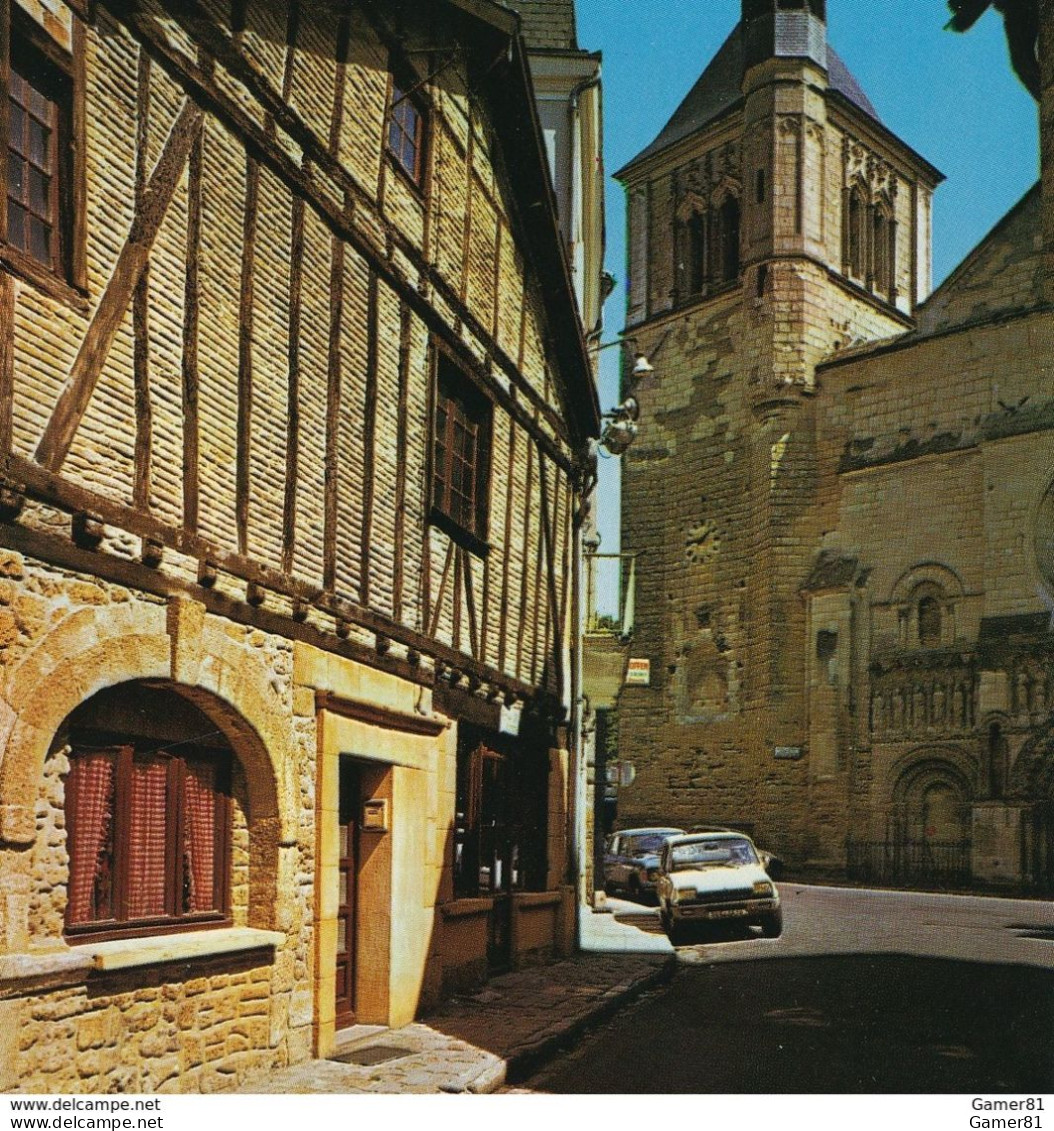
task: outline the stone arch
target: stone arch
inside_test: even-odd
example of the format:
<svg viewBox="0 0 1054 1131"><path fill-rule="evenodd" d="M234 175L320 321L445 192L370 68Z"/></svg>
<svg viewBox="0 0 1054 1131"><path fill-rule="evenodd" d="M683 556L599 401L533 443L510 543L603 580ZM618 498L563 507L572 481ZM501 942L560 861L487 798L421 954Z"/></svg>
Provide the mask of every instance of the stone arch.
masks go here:
<svg viewBox="0 0 1054 1131"><path fill-rule="evenodd" d="M957 636L956 615L957 607L965 594L963 583L954 571L940 563L930 562L916 564L898 578L891 591L890 605L897 610L899 643L906 648L935 647L952 644Z"/></svg>
<svg viewBox="0 0 1054 1131"><path fill-rule="evenodd" d="M901 604L910 598L912 592L925 582L938 588L946 595L954 599L961 599L965 594L965 588L958 574L951 568L941 563L932 561L917 563L901 574L892 587L889 600L893 604Z"/></svg>
<svg viewBox="0 0 1054 1131"><path fill-rule="evenodd" d="M916 843L949 844L968 840L970 815L969 807L975 797L974 768L965 769L955 751L943 748L923 748L910 753L894 768L890 793L890 839L897 844Z"/></svg>
<svg viewBox="0 0 1054 1131"><path fill-rule="evenodd" d="M1054 801L1054 725L1049 723L1044 729L1027 740L1019 752L1010 769L1007 792L1009 797L1020 800L1039 801Z"/></svg>
<svg viewBox="0 0 1054 1131"><path fill-rule="evenodd" d="M173 625L164 605L130 603L119 607L84 608L69 616L40 641L8 679L0 697L0 741L4 742L0 771L0 840L22 845L32 843L35 832L33 805L46 758L64 720L82 703L100 690L134 680L163 680L215 720L245 768L253 817L276 845L295 843L296 818L290 807L286 776L293 763L288 724L281 724L291 713L269 686L266 672L222 632L208 633L208 655L178 673L182 678L173 679Z"/></svg>

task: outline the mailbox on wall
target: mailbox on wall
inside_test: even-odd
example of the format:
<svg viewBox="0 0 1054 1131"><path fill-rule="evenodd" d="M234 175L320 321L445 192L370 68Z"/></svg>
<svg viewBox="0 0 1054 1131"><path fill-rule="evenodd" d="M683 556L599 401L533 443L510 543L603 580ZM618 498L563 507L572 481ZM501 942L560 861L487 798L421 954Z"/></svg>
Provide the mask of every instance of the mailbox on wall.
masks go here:
<svg viewBox="0 0 1054 1131"><path fill-rule="evenodd" d="M361 830L365 832L389 832L388 815L388 802L385 798L379 800L368 800L363 803L362 812Z"/></svg>

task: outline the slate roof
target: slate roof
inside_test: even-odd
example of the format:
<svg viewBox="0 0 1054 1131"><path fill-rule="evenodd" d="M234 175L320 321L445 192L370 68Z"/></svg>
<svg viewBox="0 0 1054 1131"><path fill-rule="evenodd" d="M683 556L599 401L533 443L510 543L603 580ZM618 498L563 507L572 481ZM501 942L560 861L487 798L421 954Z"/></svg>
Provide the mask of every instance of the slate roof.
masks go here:
<svg viewBox="0 0 1054 1131"><path fill-rule="evenodd" d="M578 50L574 0L505 0L506 5L519 13L522 21L522 35L530 50Z"/></svg>
<svg viewBox="0 0 1054 1131"><path fill-rule="evenodd" d="M737 25L706 69L655 140L627 164L627 169L639 161L671 146L716 120L742 100L741 88L743 73L743 48L741 25ZM837 53L828 44L827 51L829 86L877 122L881 121L874 107Z"/></svg>

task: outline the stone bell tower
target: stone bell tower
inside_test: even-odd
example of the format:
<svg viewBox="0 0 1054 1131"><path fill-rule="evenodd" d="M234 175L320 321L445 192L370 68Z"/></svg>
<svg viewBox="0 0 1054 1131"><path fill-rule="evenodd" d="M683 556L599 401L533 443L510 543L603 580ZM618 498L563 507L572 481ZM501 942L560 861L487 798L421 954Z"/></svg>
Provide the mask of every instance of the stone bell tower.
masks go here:
<svg viewBox="0 0 1054 1131"><path fill-rule="evenodd" d="M940 174L889 131L827 39L825 0L743 0L741 20L654 142L617 174L628 194L629 291L626 331L656 370L634 389L642 409L638 439L623 463L623 549L637 553L637 626L632 655L650 660L651 686L625 688L620 699L620 757L634 761L638 775L619 797L619 821L748 822L768 841L801 858L824 855L813 832L818 807L837 817L845 790L838 774L846 753L828 749L838 720L815 736L810 732L805 611L801 593L822 539L814 419L817 363L849 343L898 334L912 327L912 311L929 290L929 205Z"/></svg>

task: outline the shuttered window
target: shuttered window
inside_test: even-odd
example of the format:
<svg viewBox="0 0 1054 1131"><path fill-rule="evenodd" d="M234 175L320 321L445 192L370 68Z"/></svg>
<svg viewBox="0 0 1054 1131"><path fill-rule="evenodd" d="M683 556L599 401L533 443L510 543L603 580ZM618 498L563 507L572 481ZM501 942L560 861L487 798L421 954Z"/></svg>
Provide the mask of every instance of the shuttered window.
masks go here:
<svg viewBox="0 0 1054 1131"><path fill-rule="evenodd" d="M144 751L128 745L104 749L73 749L66 799L70 875L66 922L69 934L116 935L212 924L226 920L228 909L228 869L230 832L229 759L224 753Z"/></svg>

